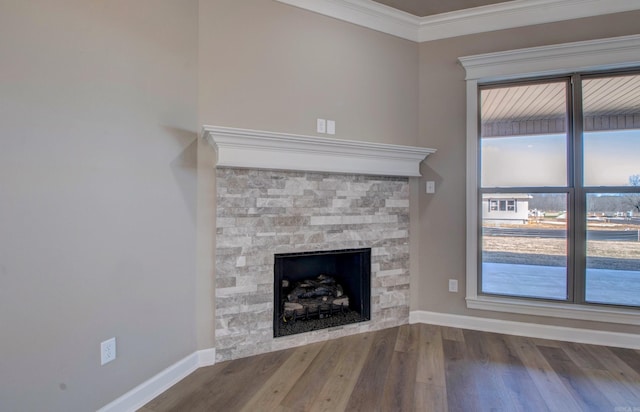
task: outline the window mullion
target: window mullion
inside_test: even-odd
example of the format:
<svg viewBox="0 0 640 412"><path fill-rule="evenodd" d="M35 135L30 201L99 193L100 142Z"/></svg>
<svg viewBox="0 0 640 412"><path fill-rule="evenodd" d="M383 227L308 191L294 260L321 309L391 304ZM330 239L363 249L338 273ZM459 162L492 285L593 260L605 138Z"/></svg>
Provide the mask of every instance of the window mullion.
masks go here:
<svg viewBox="0 0 640 412"><path fill-rule="evenodd" d="M572 144L569 157L571 168L569 185L573 193L570 197L572 212L571 224L569 228L569 288L570 300L576 303L584 303L585 299L586 242L587 225L586 212L586 197L584 187L583 133L584 129L583 119L582 88L581 76L575 73L572 77L571 97L570 101L571 105L570 140Z"/></svg>

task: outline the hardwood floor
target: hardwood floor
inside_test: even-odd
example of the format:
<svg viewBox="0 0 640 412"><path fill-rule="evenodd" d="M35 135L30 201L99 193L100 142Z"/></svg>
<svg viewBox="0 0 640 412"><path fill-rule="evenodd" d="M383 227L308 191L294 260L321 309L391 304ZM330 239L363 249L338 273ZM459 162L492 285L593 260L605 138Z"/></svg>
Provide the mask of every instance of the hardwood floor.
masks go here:
<svg viewBox="0 0 640 412"><path fill-rule="evenodd" d="M587 411L640 412L640 351L520 337L428 325L416 324L351 336L296 348L222 363L199 369L142 408L140 412L193 411L485 411Z"/></svg>

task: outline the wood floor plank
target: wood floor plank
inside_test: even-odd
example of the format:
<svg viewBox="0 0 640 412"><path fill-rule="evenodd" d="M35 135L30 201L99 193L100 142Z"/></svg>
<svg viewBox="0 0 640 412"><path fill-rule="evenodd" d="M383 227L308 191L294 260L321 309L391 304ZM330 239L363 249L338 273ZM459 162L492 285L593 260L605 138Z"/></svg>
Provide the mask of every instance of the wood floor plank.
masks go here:
<svg viewBox="0 0 640 412"><path fill-rule="evenodd" d="M463 330L458 328L457 328L446 327L442 328L442 335L444 340L448 340L460 342L464 343L464 337Z"/></svg>
<svg viewBox="0 0 640 412"><path fill-rule="evenodd" d="M518 353L508 342L508 337L501 334L482 333L480 337L488 349L490 365L494 372L500 376L502 383L498 382L498 385L504 386L506 394L510 400L511 410L518 410L536 412L540 412L549 410L547 404L533 382L524 365ZM526 402L521 401L526 398Z"/></svg>
<svg viewBox="0 0 640 412"><path fill-rule="evenodd" d="M416 378L416 382L433 385L443 388L446 388L445 370L441 327L432 325L419 325L419 338L418 349L419 353Z"/></svg>
<svg viewBox="0 0 640 412"><path fill-rule="evenodd" d="M149 410L156 412L160 412L176 410L178 404L184 403L184 399L197 398L205 391L206 384L211 378L211 376L218 376L226 367L228 363L222 363L211 366L201 368L189 375L172 387L170 391L165 391L145 406Z"/></svg>
<svg viewBox="0 0 640 412"><path fill-rule="evenodd" d="M398 328L392 328L374 332L374 341L365 360L359 377L353 389L352 394L347 405L347 410L362 411L375 411L380 410L381 399L383 394L386 381L387 372L394 350L398 333Z"/></svg>
<svg viewBox="0 0 640 412"><path fill-rule="evenodd" d="M418 382L416 382L414 390L414 411L424 411L437 412L448 411L447 398L446 389L437 385Z"/></svg>
<svg viewBox="0 0 640 412"><path fill-rule="evenodd" d="M626 363L619 358L607 347L592 345L580 345L572 344L571 346L576 351L583 353L587 353L592 359L597 360L599 367L596 371L591 373L590 377L608 399L615 405L621 407L640 406L640 394L637 393L637 389L640 384L640 375Z"/></svg>
<svg viewBox="0 0 640 412"><path fill-rule="evenodd" d="M588 350L605 365L608 365L608 370L612 370L615 371L616 377L629 385L630 389L635 390L640 383L640 374L628 364L618 357L611 348L593 345L586 345Z"/></svg>
<svg viewBox="0 0 640 412"><path fill-rule="evenodd" d="M538 349L531 339L519 337L511 336L506 341L517 353L525 369L539 393L544 394L543 398L549 410L554 411L579 411L581 407L565 387L562 381Z"/></svg>
<svg viewBox="0 0 640 412"><path fill-rule="evenodd" d="M314 411L400 411L554 411L611 411L640 409L640 351L511 336L430 325L405 325L399 327L340 338L297 348L235 360L199 369L141 408L140 412L222 411L228 412L245 411L293 412Z"/></svg>
<svg viewBox="0 0 640 412"><path fill-rule="evenodd" d="M440 326L419 324L418 327L419 331L418 336L418 355L416 375L416 386L414 392L415 411L422 411L431 410L438 411L445 411L448 409L447 404L446 381L445 373L444 356L442 345L442 334Z"/></svg>
<svg viewBox="0 0 640 412"><path fill-rule="evenodd" d="M577 366L584 369L589 369L606 370L606 368L599 359L590 352L586 347L589 345L584 345L571 342L563 342L561 346L566 354L570 357Z"/></svg>
<svg viewBox="0 0 640 412"><path fill-rule="evenodd" d="M619 378L609 371L593 369L590 369L585 372L588 377L604 396L612 404L613 408L619 407L640 406L640 397L636 395L629 389L625 383L618 379Z"/></svg>
<svg viewBox="0 0 640 412"><path fill-rule="evenodd" d="M319 354L315 357L307 369L305 374L300 377L295 383L287 395L282 401L281 405L296 411L305 411L310 409L318 394L319 390L326 381L328 376L332 373L337 364L338 360L336 354L343 351L347 343L345 339L336 339L325 343Z"/></svg>
<svg viewBox="0 0 640 412"><path fill-rule="evenodd" d="M359 334L344 339L348 342L344 352L343 352L333 373L329 375L327 381L321 389L317 398L318 402L311 406L310 411L315 412L330 412L346 410L350 397L360 375L360 371L369 352L373 343L372 335L366 334Z"/></svg>
<svg viewBox="0 0 640 412"><path fill-rule="evenodd" d="M417 345L417 341L413 335L412 337L412 329L410 325L403 325L398 328L398 333L396 339L396 343L394 349L396 351L405 352L409 351L411 347Z"/></svg>
<svg viewBox="0 0 640 412"><path fill-rule="evenodd" d="M398 340L405 339L407 341L396 345L388 370L381 406L381 410L386 411L408 411L413 410L414 404L414 389L416 381L418 354L419 329L408 325L399 327Z"/></svg>
<svg viewBox="0 0 640 412"><path fill-rule="evenodd" d="M231 364L229 367L229 372L234 374L236 379L230 379L227 370L223 371L224 380L229 379L232 383L220 385L222 383L218 381L212 383L216 386L222 386L217 392L218 397L206 403L206 410L211 410L212 406L218 404L226 405L227 410L239 410L259 389L291 355L293 350L274 352L273 354L266 354L264 361L234 368Z"/></svg>
<svg viewBox="0 0 640 412"><path fill-rule="evenodd" d="M639 374L640 374L640 351L624 348L609 348L613 353Z"/></svg>
<svg viewBox="0 0 640 412"><path fill-rule="evenodd" d="M447 404L450 411L476 411L481 404L478 395L476 377L481 366L477 364L467 356L464 342L443 339L443 350L445 361L445 368L447 395Z"/></svg>
<svg viewBox="0 0 640 412"><path fill-rule="evenodd" d="M508 394L502 380L499 368L503 365L493 365L490 360L489 349L489 345L483 338L483 332L464 330L464 336L467 358L474 366L469 372L473 374L470 378L476 383L476 393L481 410L496 411L514 410L513 405L510 404Z"/></svg>
<svg viewBox="0 0 640 412"><path fill-rule="evenodd" d="M240 411L251 412L261 409L263 410L274 411L281 407L281 402L305 371L318 354L324 345L324 343L316 343L295 349L293 353L271 377L269 380L264 383L260 389L244 406Z"/></svg>
<svg viewBox="0 0 640 412"><path fill-rule="evenodd" d="M216 405L225 405L228 410L239 410L261 387L293 352L292 350L286 350L223 363L215 366L222 367L217 375L209 375L207 380L202 382L202 389L196 393L189 396L177 396L163 407L152 403L150 407L157 412L210 411Z"/></svg>
<svg viewBox="0 0 640 412"><path fill-rule="evenodd" d="M528 339L533 343L538 346L551 347L561 348L563 342L553 340L538 338L526 338Z"/></svg>
<svg viewBox="0 0 640 412"><path fill-rule="evenodd" d="M577 366L561 348L540 346L538 348L560 378L565 386L580 405L582 411L599 411L612 410L613 406L609 400L605 397L599 389L588 377L584 370Z"/></svg>

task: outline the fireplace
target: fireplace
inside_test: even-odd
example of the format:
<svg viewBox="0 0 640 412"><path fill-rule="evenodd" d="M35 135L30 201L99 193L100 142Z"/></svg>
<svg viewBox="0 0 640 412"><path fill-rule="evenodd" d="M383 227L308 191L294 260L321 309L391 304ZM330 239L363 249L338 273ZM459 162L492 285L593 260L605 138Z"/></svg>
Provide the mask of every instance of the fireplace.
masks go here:
<svg viewBox="0 0 640 412"><path fill-rule="evenodd" d="M433 149L258 131L207 126L202 130L205 137L216 150L216 155L215 321L216 361L220 362L364 332L398 326L409 322L410 280L410 213L409 201L410 193L409 177L419 175L419 164ZM350 259L360 259L359 286L353 286L342 269L333 273L349 298L349 308L361 317L354 323L286 336L274 321L274 311L279 309L283 298L282 283L274 281L274 264L284 256L292 257L290 266L328 253L319 251L339 251L331 265L339 266ZM368 247L364 257L354 258L355 251ZM315 279L322 273L304 273L300 275ZM291 273L286 267L280 275ZM321 320L326 318L320 307ZM341 314L327 318L340 318ZM332 272L326 268L321 272Z"/></svg>
<svg viewBox="0 0 640 412"><path fill-rule="evenodd" d="M273 328L274 338L371 320L371 249L367 248L275 254L274 259L274 295Z"/></svg>

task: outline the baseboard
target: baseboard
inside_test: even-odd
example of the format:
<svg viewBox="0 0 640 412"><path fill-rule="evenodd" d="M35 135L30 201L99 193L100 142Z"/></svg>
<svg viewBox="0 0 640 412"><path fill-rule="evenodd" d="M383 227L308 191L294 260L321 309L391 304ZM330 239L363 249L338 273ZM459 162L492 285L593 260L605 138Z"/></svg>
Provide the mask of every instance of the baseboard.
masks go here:
<svg viewBox="0 0 640 412"><path fill-rule="evenodd" d="M140 408L200 367L209 366L215 364L215 348L197 351L172 365L148 380L144 382L120 397L98 410L98 412L133 412Z"/></svg>
<svg viewBox="0 0 640 412"><path fill-rule="evenodd" d="M625 348L640 349L640 335L634 334L555 326L484 318L425 311L411 311L410 316L410 323L421 323L498 333L513 335L581 343Z"/></svg>

